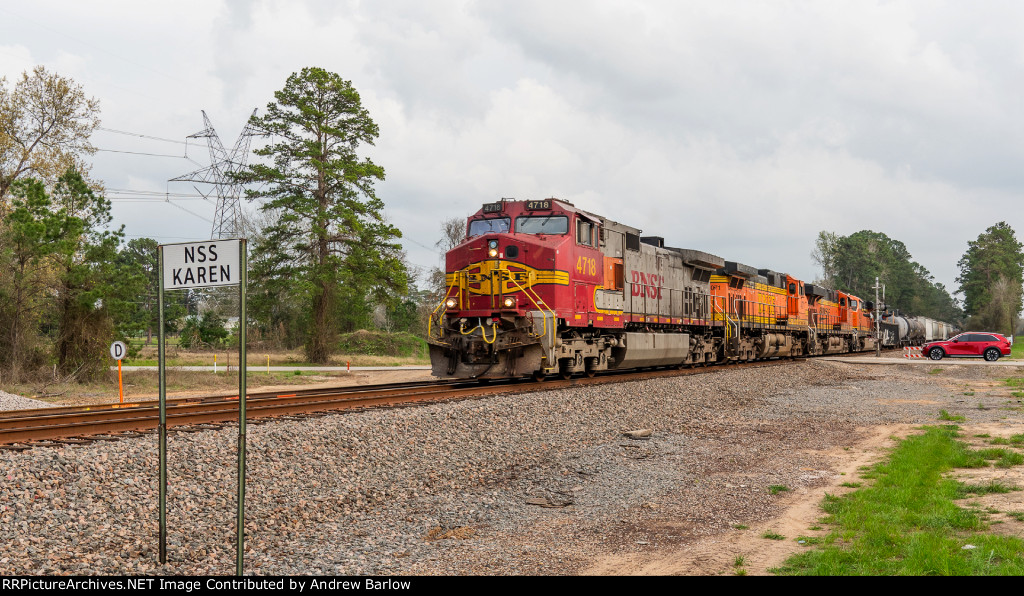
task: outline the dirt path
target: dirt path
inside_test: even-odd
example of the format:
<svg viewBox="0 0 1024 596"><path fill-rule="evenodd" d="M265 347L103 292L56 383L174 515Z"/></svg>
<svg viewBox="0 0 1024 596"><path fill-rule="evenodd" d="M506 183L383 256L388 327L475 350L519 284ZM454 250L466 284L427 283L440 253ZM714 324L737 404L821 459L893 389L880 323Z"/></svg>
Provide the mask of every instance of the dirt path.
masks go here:
<svg viewBox="0 0 1024 596"><path fill-rule="evenodd" d="M834 449L826 454L841 462L836 466L834 480L826 485L810 489L799 489L789 492L785 499L788 505L783 515L769 521L734 530L725 535L711 537L675 550L660 552L652 556L603 557L583 573L587 575L715 575L735 573L737 557L743 557L746 575L773 575L767 570L781 565L785 559L806 549L792 538L798 536L823 536L826 530L808 531L823 515L819 505L826 494L841 495L854 489L840 486L857 478L859 468L872 465L885 458L887 450L895 445L894 437L904 437L915 430L913 425L881 426L859 430L865 433L865 439L849 449ZM770 530L787 537L787 540L767 540L762 535Z"/></svg>
<svg viewBox="0 0 1024 596"><path fill-rule="evenodd" d="M813 488L800 488L785 494L785 511L773 519L673 548L636 555L598 557L583 575L734 575L740 568L745 575L773 575L769 570L781 566L787 558L806 549L795 538L802 536L825 536L828 528L814 529L824 514L819 505L827 494L840 496L856 489L842 484L861 483L860 471L885 459L898 441L920 431L920 424L865 426L857 429L862 438L850 446L822 452L834 462L834 474L829 482ZM977 510L990 525L988 532L1024 538L1024 489L1009 492L970 497L961 501L960 506ZM961 429L961 438L974 449L992 448L991 438L1006 438L1024 432L1024 423L1017 408L1009 407L1002 421L981 423L955 422ZM1009 487L1024 488L1024 465L1005 468L990 466L985 468L953 470L952 476L965 484L977 485L997 482ZM1001 401L1010 396L1010 391L1002 380L978 379L958 379L946 388L975 400L996 399ZM786 536L785 540L769 540L762 535L769 531ZM912 402L938 407L941 402L924 398ZM895 400L888 403L909 404L911 400ZM742 566L735 565L742 556Z"/></svg>

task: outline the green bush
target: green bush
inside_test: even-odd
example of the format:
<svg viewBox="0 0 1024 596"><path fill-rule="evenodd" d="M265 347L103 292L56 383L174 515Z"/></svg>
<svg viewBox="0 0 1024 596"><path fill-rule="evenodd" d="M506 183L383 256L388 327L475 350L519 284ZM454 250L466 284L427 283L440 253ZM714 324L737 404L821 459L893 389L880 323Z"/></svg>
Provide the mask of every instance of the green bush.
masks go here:
<svg viewBox="0 0 1024 596"><path fill-rule="evenodd" d="M180 334L179 345L183 348L188 349L202 347L220 347L228 336L229 332L225 327L225 320L212 311L208 311L199 318L192 316L188 317Z"/></svg>
<svg viewBox="0 0 1024 596"><path fill-rule="evenodd" d="M341 354L356 354L380 356L418 356L425 353L426 345L423 339L405 332L393 333L378 331L359 330L352 333L340 335L338 347Z"/></svg>

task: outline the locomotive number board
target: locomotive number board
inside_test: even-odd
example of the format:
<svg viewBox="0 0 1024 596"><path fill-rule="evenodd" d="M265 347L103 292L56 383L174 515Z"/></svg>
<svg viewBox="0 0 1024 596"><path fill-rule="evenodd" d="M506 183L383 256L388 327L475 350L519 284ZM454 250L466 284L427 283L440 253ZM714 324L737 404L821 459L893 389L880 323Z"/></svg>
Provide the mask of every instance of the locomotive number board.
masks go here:
<svg viewBox="0 0 1024 596"><path fill-rule="evenodd" d="M492 203L487 203L483 205L483 213L498 213L503 211L503 202L498 202Z"/></svg>
<svg viewBox="0 0 1024 596"><path fill-rule="evenodd" d="M539 200L537 201L527 201L526 206L526 210L548 210L552 209L551 200Z"/></svg>

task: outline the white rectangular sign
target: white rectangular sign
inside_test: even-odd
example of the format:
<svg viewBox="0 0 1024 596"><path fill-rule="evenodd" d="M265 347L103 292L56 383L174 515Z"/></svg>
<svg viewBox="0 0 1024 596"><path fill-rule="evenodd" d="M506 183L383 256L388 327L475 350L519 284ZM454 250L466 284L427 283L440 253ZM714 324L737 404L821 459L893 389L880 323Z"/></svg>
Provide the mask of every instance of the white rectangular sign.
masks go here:
<svg viewBox="0 0 1024 596"><path fill-rule="evenodd" d="M241 279L240 262L240 242L237 238L228 240L213 240L192 243L163 245L163 277L165 290L169 290L238 285Z"/></svg>

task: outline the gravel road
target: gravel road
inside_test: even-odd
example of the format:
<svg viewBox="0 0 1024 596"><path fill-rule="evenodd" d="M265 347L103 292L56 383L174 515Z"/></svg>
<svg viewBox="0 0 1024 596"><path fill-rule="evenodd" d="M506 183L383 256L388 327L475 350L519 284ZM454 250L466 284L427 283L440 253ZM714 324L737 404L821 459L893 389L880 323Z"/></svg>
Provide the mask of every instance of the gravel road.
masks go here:
<svg viewBox="0 0 1024 596"><path fill-rule="evenodd" d="M1004 425L1009 434L1022 432L1019 400L997 381L1024 369L959 365L878 366L811 360L784 367L723 371L685 377L504 396L436 405L249 425L246 573L341 575L574 574L593 571L595 562L608 557L628 557L641 563L616 572L640 572L643 559L778 517L792 504L793 492L837 483L836 450L857 446L875 426L935 424L940 409L968 416L968 422ZM236 428L171 433L169 440L169 565L157 565L157 436L0 454L0 574L229 574L234 572ZM622 433L649 429L649 436L632 438ZM787 486L789 494L770 494L773 485Z"/></svg>

